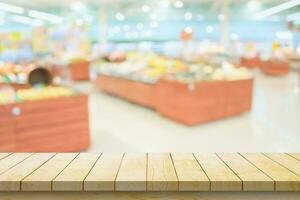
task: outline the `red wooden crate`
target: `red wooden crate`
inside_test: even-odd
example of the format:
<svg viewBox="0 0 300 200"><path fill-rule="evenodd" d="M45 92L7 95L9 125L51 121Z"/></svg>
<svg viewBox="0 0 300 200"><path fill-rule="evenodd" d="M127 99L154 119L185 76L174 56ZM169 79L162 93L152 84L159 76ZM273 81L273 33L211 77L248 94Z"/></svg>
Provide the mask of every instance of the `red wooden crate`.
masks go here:
<svg viewBox="0 0 300 200"><path fill-rule="evenodd" d="M68 69L69 67L69 73L71 80L76 81L85 80L89 80L90 78L89 74L90 68L89 70L90 64L88 61L77 61L79 62L75 62L69 63Z"/></svg>
<svg viewBox="0 0 300 200"><path fill-rule="evenodd" d="M111 94L125 99L131 102L136 103L142 105L146 107L154 108L155 106L155 90L156 88L154 84L150 84L137 81L130 80L106 75L98 75L96 82L97 87L99 88L103 91Z"/></svg>

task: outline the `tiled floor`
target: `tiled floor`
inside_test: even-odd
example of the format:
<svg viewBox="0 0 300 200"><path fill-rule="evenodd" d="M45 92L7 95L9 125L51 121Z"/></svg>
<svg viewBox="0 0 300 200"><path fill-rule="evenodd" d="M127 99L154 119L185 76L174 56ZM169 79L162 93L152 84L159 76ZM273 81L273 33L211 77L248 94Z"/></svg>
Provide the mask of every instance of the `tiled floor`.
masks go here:
<svg viewBox="0 0 300 200"><path fill-rule="evenodd" d="M92 140L92 147L87 151L94 152L194 152L200 151L203 152L227 152L246 151L250 152L267 151L277 152L286 151L300 151L300 95L299 88L300 86L298 74L292 72L289 76L283 77L270 77L263 75L256 70L254 73L256 78L255 84L254 99L252 112L246 113L241 115L194 127L188 127L169 120L161 116L154 111L127 102L123 100L100 92L93 89L92 85L88 84L83 84L77 85L80 89L90 92L90 112Z"/></svg>

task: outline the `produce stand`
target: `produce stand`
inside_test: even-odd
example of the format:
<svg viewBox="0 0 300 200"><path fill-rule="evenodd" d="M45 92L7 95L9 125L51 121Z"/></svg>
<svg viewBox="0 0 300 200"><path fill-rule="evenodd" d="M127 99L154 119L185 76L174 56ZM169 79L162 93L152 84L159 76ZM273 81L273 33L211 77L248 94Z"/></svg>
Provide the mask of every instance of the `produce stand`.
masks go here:
<svg viewBox="0 0 300 200"><path fill-rule="evenodd" d="M103 91L108 93L125 99L131 102L139 104L143 106L151 108L155 108L155 94L156 88L155 84L151 83L142 82L140 81L127 79L125 78L107 75L103 74L99 74L95 82L97 87Z"/></svg>
<svg viewBox="0 0 300 200"><path fill-rule="evenodd" d="M0 151L29 152L58 152L79 151L88 148L90 142L89 131L88 106L88 99L86 95L74 95L74 96L50 98L48 99L28 101L21 102L5 105L0 105Z"/></svg>
<svg viewBox="0 0 300 200"><path fill-rule="evenodd" d="M105 153L99 154L79 153L38 153L34 154L24 153L2 154L0 156L0 199L19 200L45 199L50 200L80 199L101 200L137 200L169 199L182 200L222 200L226 199L235 200L280 200L284 199L295 200L300 199L300 176L299 172L300 164L300 153L294 153L166 153L127 153L111 154Z"/></svg>
<svg viewBox="0 0 300 200"><path fill-rule="evenodd" d="M200 81L193 83L187 83L166 79L161 79L157 82L151 84L105 74L99 74L95 84L100 90L138 104L155 109L159 114L186 125L195 125L214 120L246 112L251 110L252 100L253 79L214 81Z"/></svg>
<svg viewBox="0 0 300 200"><path fill-rule="evenodd" d="M267 61L262 61L261 65L261 69L265 74L270 75L277 76L286 75L288 74L290 70L289 63L288 61L270 60L265 60Z"/></svg>
<svg viewBox="0 0 300 200"><path fill-rule="evenodd" d="M260 57L256 56L258 57L241 57L240 59L240 63L241 65L251 69L253 68L257 68L260 67L261 63L261 61Z"/></svg>
<svg viewBox="0 0 300 200"><path fill-rule="evenodd" d="M90 78L90 74L89 76L90 70L89 71L90 62L86 61L85 61L73 61L75 62L70 62L68 65L70 79L74 81L89 80Z"/></svg>
<svg viewBox="0 0 300 200"><path fill-rule="evenodd" d="M251 110L252 99L253 79L247 79L243 80L210 81L202 81L188 84L169 80L160 80L157 86L157 101L156 108L159 113L178 122L188 125L195 125L214 120L246 112Z"/></svg>

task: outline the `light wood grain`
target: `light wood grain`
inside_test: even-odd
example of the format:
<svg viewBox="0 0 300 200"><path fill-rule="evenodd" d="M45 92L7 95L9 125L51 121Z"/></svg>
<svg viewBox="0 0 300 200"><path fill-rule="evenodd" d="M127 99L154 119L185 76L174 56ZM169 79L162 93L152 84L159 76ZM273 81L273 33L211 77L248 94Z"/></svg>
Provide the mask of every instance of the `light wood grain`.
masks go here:
<svg viewBox="0 0 300 200"><path fill-rule="evenodd" d="M232 172L230 168L229 168L214 154L195 154L195 156L202 167L206 173L211 182L211 191L242 191L242 181Z"/></svg>
<svg viewBox="0 0 300 200"><path fill-rule="evenodd" d="M101 155L97 154L82 153L77 156L53 181L52 184L52 190L55 191L82 191L83 189L83 182L86 177L92 168L99 157Z"/></svg>
<svg viewBox="0 0 300 200"><path fill-rule="evenodd" d="M146 191L147 163L147 154L126 153L122 161L119 172L118 173L115 184L115 190L118 191Z"/></svg>
<svg viewBox="0 0 300 200"><path fill-rule="evenodd" d="M236 153L219 153L218 155L235 173L241 179L243 183L243 191L274 191L274 181L269 177L249 162L240 155Z"/></svg>
<svg viewBox="0 0 300 200"><path fill-rule="evenodd" d="M288 153L289 155L300 161L300 153Z"/></svg>
<svg viewBox="0 0 300 200"><path fill-rule="evenodd" d="M193 154L189 154L178 153L174 154L171 154L174 164L178 179L179 185L179 191L209 191L210 189L210 182L204 171L202 169L195 158Z"/></svg>
<svg viewBox="0 0 300 200"><path fill-rule="evenodd" d="M122 159L124 154L113 154L103 153L89 174L84 181L84 190L87 191L114 191L115 189L115 181Z"/></svg>
<svg viewBox="0 0 300 200"><path fill-rule="evenodd" d="M0 153L0 160L12 154L10 153Z"/></svg>
<svg viewBox="0 0 300 200"><path fill-rule="evenodd" d="M55 154L51 153L37 153L27 158L27 159L13 167L8 170L7 171L0 175L0 191L18 191L20 190L21 180L22 180L27 176L38 168L44 163L51 158Z"/></svg>
<svg viewBox="0 0 300 200"><path fill-rule="evenodd" d="M244 157L252 163L275 181L275 190L278 191L300 191L300 177L296 175L284 167L270 159L264 155L259 153L243 153L242 156Z"/></svg>
<svg viewBox="0 0 300 200"><path fill-rule="evenodd" d="M266 153L265 155L274 161L289 169L291 171L299 176L300 176L300 161L286 154L278 153Z"/></svg>
<svg viewBox="0 0 300 200"><path fill-rule="evenodd" d="M78 154L79 153L61 153L57 154L49 160L42 166L27 177L22 181L22 186L21 190L26 191L51 191L52 180L72 161Z"/></svg>
<svg viewBox="0 0 300 200"><path fill-rule="evenodd" d="M164 153L166 154L161 154L150 153L148 156L147 178L147 190L150 191L178 191L178 181L174 167L171 159L170 154Z"/></svg>
<svg viewBox="0 0 300 200"><path fill-rule="evenodd" d="M33 154L30 153L15 153L11 155L0 160L0 174L1 174L7 170L21 162Z"/></svg>

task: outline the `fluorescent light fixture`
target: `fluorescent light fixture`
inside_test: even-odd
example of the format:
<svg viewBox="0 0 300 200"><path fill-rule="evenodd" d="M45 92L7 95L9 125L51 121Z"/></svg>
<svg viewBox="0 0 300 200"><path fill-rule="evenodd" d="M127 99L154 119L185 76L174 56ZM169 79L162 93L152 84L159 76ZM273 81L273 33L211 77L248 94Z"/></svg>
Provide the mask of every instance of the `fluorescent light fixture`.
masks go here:
<svg viewBox="0 0 300 200"><path fill-rule="evenodd" d="M116 13L115 18L119 21L123 21L125 18L125 16L121 13Z"/></svg>
<svg viewBox="0 0 300 200"><path fill-rule="evenodd" d="M23 24L31 24L32 22L32 18L27 17L18 15L12 15L10 19L11 21Z"/></svg>
<svg viewBox="0 0 300 200"><path fill-rule="evenodd" d="M193 31L194 30L190 27L186 27L184 30L186 33L191 34Z"/></svg>
<svg viewBox="0 0 300 200"><path fill-rule="evenodd" d="M225 17L223 14L219 14L218 17L219 21L224 21Z"/></svg>
<svg viewBox="0 0 300 200"><path fill-rule="evenodd" d="M177 8L182 8L183 6L183 2L179 0L174 2L174 7Z"/></svg>
<svg viewBox="0 0 300 200"><path fill-rule="evenodd" d="M24 8L12 5L3 3L0 3L0 10L7 12L9 12L18 14L22 14L26 11L25 10Z"/></svg>
<svg viewBox="0 0 300 200"><path fill-rule="evenodd" d="M188 12L187 11L184 15L185 20L191 20L193 16L192 13Z"/></svg>
<svg viewBox="0 0 300 200"><path fill-rule="evenodd" d="M147 5L143 5L141 8L141 10L145 13L149 12L150 11L150 7Z"/></svg>
<svg viewBox="0 0 300 200"><path fill-rule="evenodd" d="M63 22L63 18L52 14L47 13L34 10L30 10L28 13L29 16L35 18L46 20L54 24L59 24Z"/></svg>
<svg viewBox="0 0 300 200"><path fill-rule="evenodd" d="M287 16L286 19L288 21L300 21L300 12L296 12L298 13L294 13Z"/></svg>
<svg viewBox="0 0 300 200"><path fill-rule="evenodd" d="M206 29L207 34L208 33L212 33L214 30L215 29L211 26L207 26Z"/></svg>
<svg viewBox="0 0 300 200"><path fill-rule="evenodd" d="M286 2L270 8L256 14L255 14L254 18L258 20L262 19L266 17L271 16L273 15L289 9L294 7L300 5L300 0L292 0L287 2Z"/></svg>

